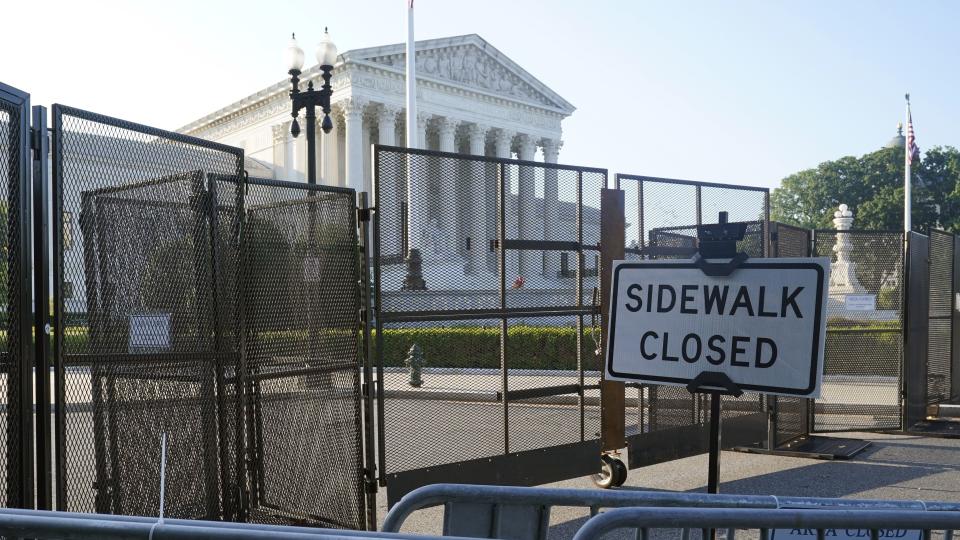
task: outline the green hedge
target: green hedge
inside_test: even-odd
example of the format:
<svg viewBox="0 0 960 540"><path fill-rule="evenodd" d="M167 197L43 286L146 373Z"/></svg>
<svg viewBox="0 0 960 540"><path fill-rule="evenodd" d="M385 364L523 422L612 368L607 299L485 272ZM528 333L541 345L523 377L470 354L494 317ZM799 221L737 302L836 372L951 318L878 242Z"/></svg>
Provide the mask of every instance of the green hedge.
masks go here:
<svg viewBox="0 0 960 540"><path fill-rule="evenodd" d="M388 367L401 367L411 346L416 343L421 347L427 367L466 368L500 368L500 329L499 325L494 327L474 326L408 328L385 329L384 334L384 365ZM507 348L508 367L516 369L576 370L576 328L572 326L543 326L516 325L508 327ZM66 345L65 350L69 353L88 353L89 338L87 326L69 326L65 331ZM260 334L261 341L275 341L306 340L306 331L298 329L283 331L268 331ZM594 354L595 344L587 328L582 341L584 369L598 369ZM123 340L115 340L119 345Z"/></svg>
<svg viewBox="0 0 960 540"><path fill-rule="evenodd" d="M455 327L439 327L388 329L384 331L384 365L390 367L403 366L403 362L411 346L416 342L423 351L426 367L471 368L499 368L501 364L500 353L500 327L475 327L459 326ZM523 326L509 326L506 347L508 367L514 369L576 370L576 328L561 326ZM583 342L583 357L585 369L595 369L593 351L595 347L589 334L585 334Z"/></svg>
<svg viewBox="0 0 960 540"><path fill-rule="evenodd" d="M385 329L384 334L384 366L401 368L411 346L416 343L421 347L427 367L496 369L500 367L500 330L498 326L464 326ZM831 317L828 323L826 374L898 376L899 364L902 335L899 321L859 321ZM515 325L508 328L507 343L508 367L517 369L576 370L576 328L571 326L545 326ZM86 326L71 326L66 329L66 350L71 353L86 353L89 339ZM306 340L305 330L293 330L262 332L259 338L264 341ZM582 342L584 369L599 369L594 353L594 342L587 328Z"/></svg>

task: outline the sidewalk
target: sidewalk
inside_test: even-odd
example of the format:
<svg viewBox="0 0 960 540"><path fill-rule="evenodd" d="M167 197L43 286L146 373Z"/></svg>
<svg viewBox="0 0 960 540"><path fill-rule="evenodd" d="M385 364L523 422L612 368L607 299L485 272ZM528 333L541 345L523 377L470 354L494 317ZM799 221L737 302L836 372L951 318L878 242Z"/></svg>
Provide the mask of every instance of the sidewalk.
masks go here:
<svg viewBox="0 0 960 540"><path fill-rule="evenodd" d="M943 439L896 435L861 433L847 433L835 436L872 440L873 445L851 461L829 461L727 452L723 452L721 464L721 493L862 498L960 501L960 439ZM703 454L639 469L632 470L623 489L638 489L704 492L706 483L707 456ZM550 540L568 540L585 520L587 512L572 508L555 508L551 514ZM440 534L442 508L434 508L416 513L408 519L404 532ZM547 485L553 487L596 489L589 478L579 478ZM378 497L378 517L381 522L386 512L386 495L382 490Z"/></svg>

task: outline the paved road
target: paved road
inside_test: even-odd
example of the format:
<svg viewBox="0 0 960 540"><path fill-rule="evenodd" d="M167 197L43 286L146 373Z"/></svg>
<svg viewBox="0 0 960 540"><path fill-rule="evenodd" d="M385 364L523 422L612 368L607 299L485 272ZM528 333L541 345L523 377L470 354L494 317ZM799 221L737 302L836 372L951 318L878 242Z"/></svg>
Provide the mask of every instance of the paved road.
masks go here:
<svg viewBox="0 0 960 540"><path fill-rule="evenodd" d="M869 439L874 444L852 461L828 461L726 452L722 455L721 476L721 491L726 493L895 499L960 501L960 440L877 434L847 433L836 436ZM639 489L704 492L706 483L706 454L632 470L624 489ZM551 540L569 539L585 519L587 512L570 508L557 508L551 514ZM408 521L403 531L439 534L442 514L439 508L415 513ZM594 489L589 478L579 478L547 485L554 487ZM378 517L382 521L386 511L386 493L379 493Z"/></svg>

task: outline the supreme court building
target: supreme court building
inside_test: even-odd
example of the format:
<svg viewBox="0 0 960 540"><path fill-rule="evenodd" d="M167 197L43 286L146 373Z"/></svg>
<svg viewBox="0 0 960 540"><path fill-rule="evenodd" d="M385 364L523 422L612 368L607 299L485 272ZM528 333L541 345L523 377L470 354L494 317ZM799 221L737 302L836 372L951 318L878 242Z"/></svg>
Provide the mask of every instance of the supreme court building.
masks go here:
<svg viewBox="0 0 960 540"><path fill-rule="evenodd" d="M575 110L572 105L476 34L416 42L416 59L419 148L530 160L537 159L539 147L543 162L557 162L561 141L561 121ZM332 115L335 130L325 135L317 126L318 175L322 184L348 187L373 193L371 143L404 146L405 136L405 45L396 44L342 52L332 74ZM290 133L290 81L286 79L180 128L179 132L243 148L247 157L246 168L251 176L304 181L306 174L306 135L294 139ZM305 69L301 77L301 89L311 80L316 87L322 84L318 65Z"/></svg>

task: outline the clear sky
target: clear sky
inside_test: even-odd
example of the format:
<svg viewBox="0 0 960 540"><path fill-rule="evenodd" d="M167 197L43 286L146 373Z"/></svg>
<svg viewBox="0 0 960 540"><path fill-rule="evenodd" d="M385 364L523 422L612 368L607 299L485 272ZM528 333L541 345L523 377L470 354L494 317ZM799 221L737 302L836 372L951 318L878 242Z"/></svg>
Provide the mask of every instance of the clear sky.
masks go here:
<svg viewBox="0 0 960 540"><path fill-rule="evenodd" d="M775 187L785 175L840 156L873 151L892 137L903 114L903 93L911 91L917 140L922 150L933 145L960 145L960 1L756 1L650 2L646 1L416 0L417 39L477 33L579 108L565 123L561 162L606 167L612 171ZM32 93L35 105L59 102L172 130L286 77L281 55L291 31L296 31L309 55L326 25L341 51L404 41L406 0L274 1L177 0L93 2L5 1L0 39L0 80Z"/></svg>

